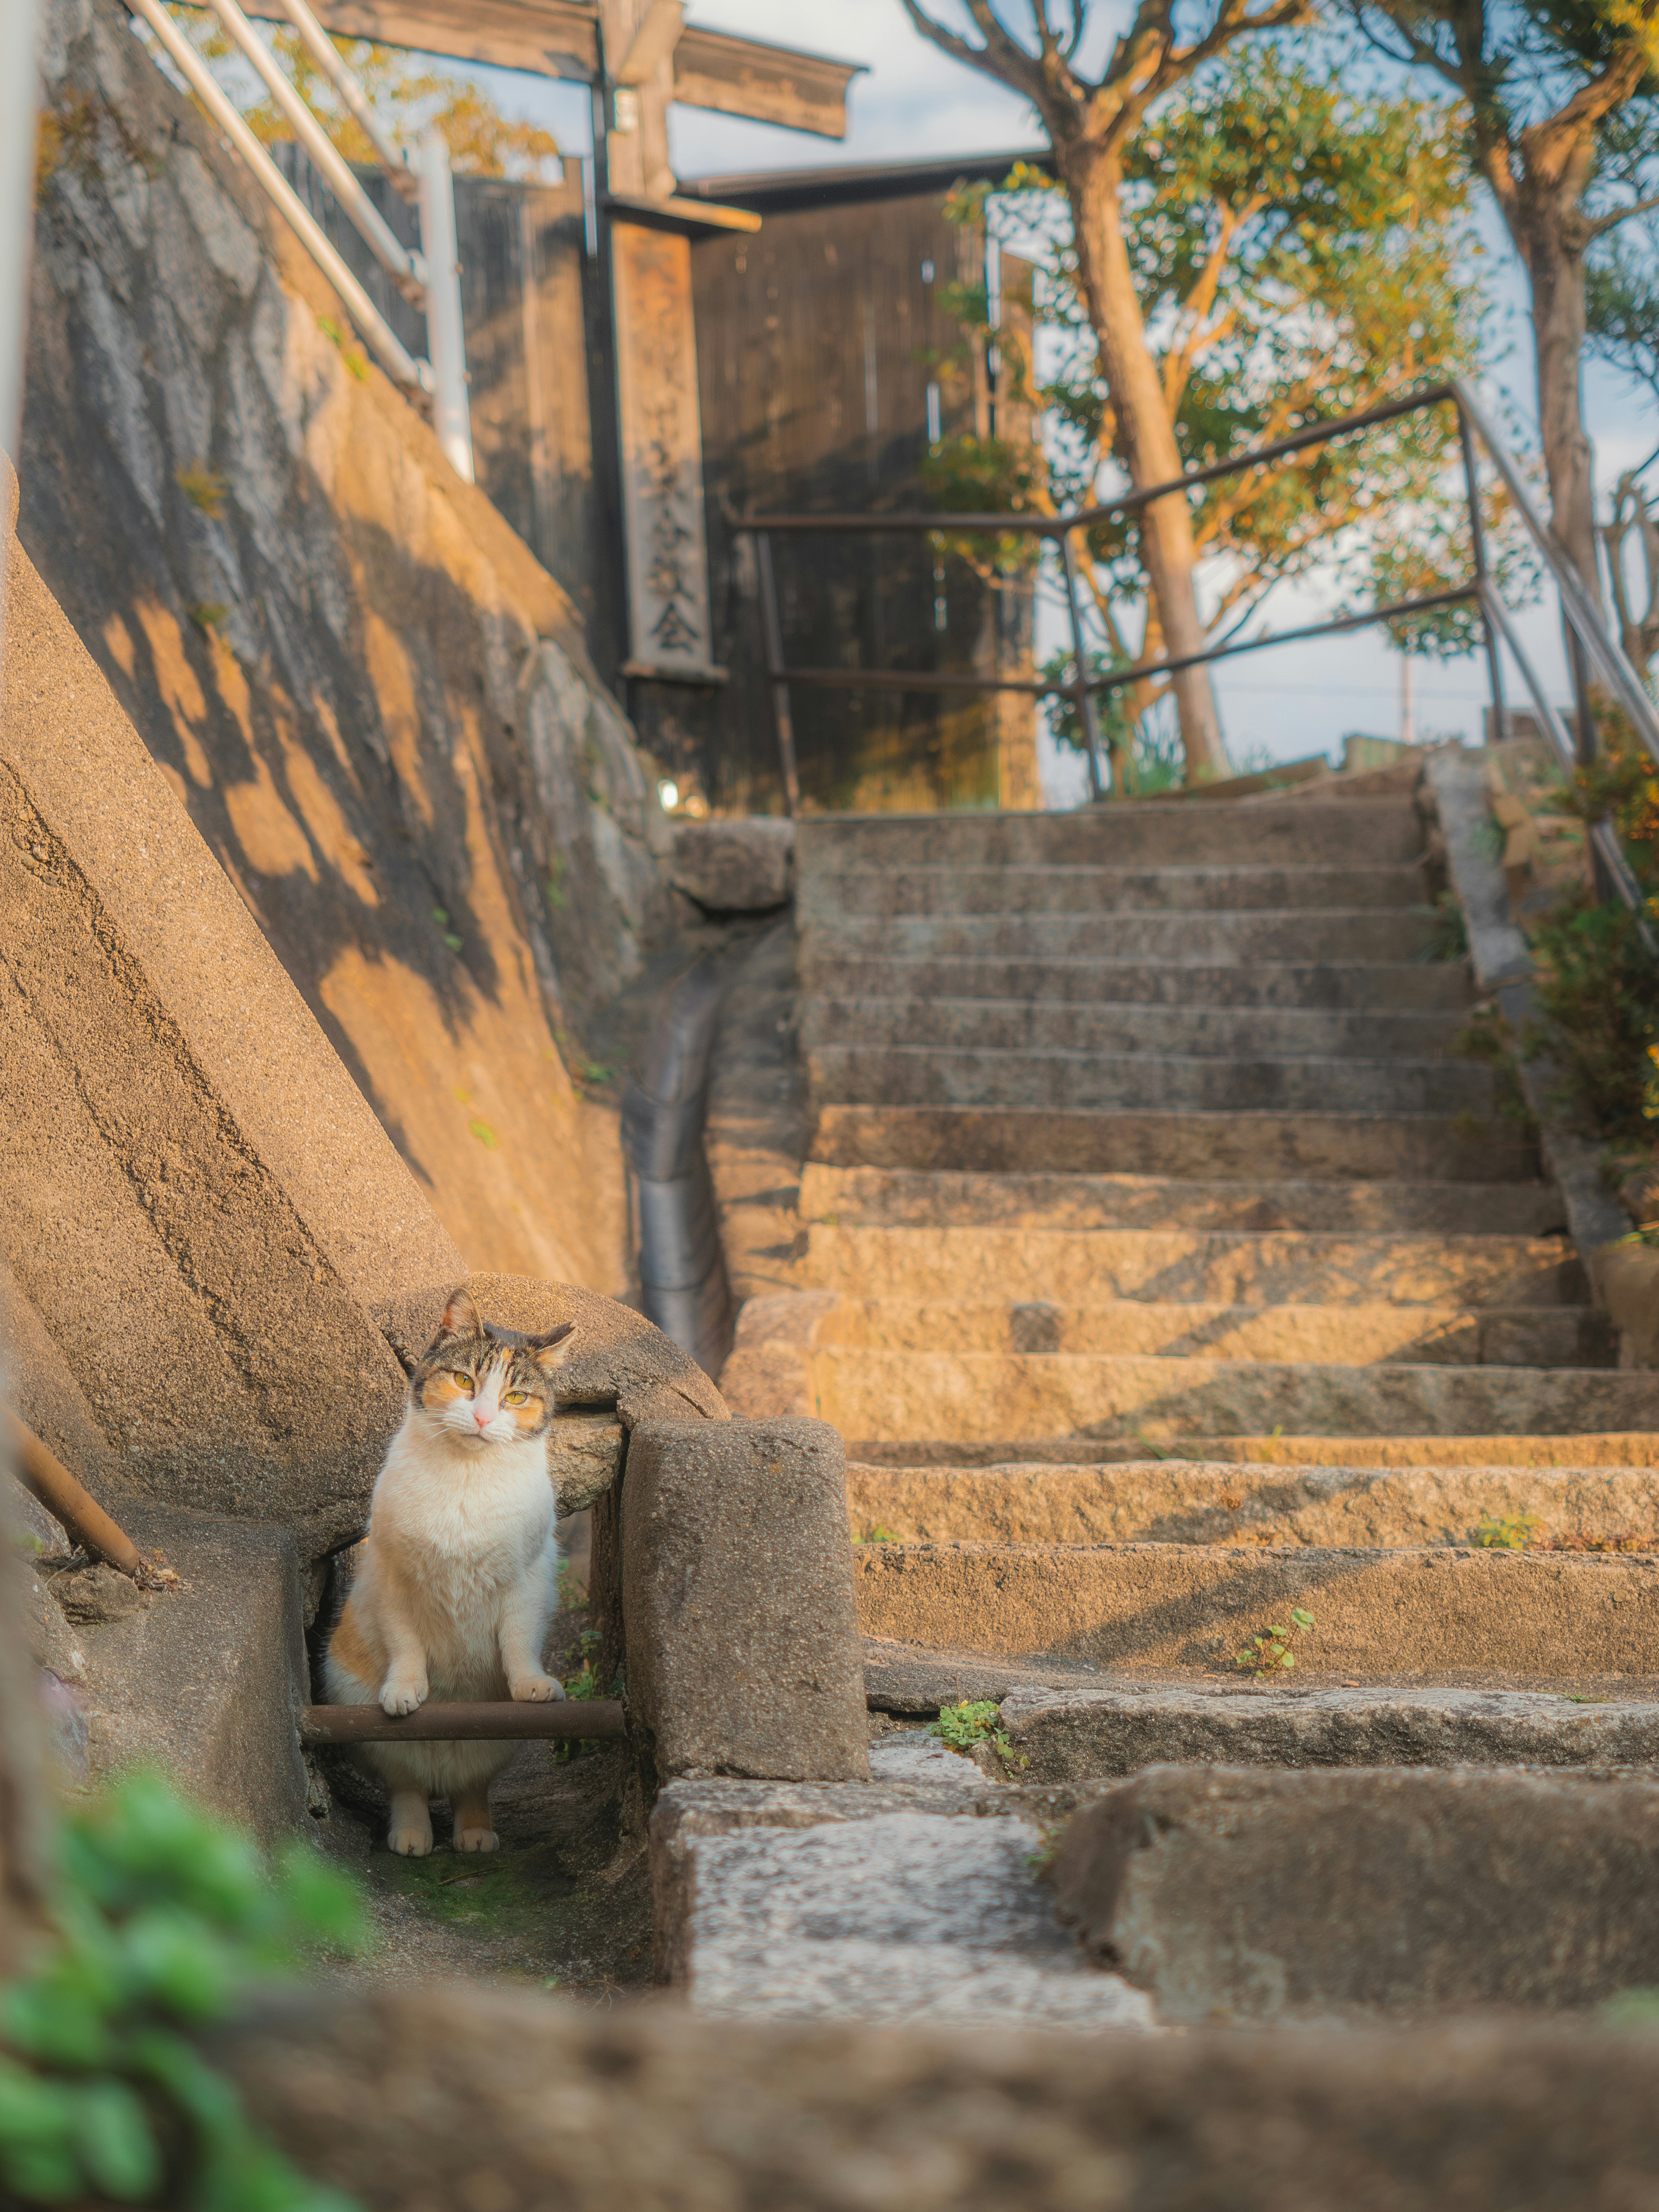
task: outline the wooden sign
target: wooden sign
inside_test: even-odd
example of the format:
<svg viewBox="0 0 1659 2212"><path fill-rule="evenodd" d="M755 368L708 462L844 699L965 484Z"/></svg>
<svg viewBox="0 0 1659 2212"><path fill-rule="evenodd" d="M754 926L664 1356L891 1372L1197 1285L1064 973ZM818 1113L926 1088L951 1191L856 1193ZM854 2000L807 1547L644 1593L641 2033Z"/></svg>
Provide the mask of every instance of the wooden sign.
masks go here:
<svg viewBox="0 0 1659 2212"><path fill-rule="evenodd" d="M629 675L703 682L724 680L713 668L699 404L688 239L665 229L615 222L612 231L623 477L629 611Z"/></svg>

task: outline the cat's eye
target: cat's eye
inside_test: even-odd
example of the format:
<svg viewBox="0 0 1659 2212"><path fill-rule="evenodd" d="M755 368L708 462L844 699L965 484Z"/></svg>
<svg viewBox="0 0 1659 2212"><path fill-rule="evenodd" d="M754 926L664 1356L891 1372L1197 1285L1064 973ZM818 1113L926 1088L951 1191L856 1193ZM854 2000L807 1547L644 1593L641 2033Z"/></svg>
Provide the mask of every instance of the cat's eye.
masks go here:
<svg viewBox="0 0 1659 2212"><path fill-rule="evenodd" d="M505 1394L502 1401L505 1406L510 1407L520 1406L527 1401L528 1394L522 1391L511 1391Z"/></svg>
<svg viewBox="0 0 1659 2212"><path fill-rule="evenodd" d="M470 1374L459 1370L451 1370L451 1379L461 1387L470 1395L475 1390L474 1378Z"/></svg>

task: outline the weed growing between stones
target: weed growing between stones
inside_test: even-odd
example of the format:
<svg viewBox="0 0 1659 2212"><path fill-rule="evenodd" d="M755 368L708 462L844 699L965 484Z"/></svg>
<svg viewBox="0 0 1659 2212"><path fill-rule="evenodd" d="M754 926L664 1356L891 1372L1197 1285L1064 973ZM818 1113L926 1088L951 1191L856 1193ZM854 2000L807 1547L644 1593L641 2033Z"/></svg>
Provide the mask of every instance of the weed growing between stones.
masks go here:
<svg viewBox="0 0 1659 2212"><path fill-rule="evenodd" d="M204 2030L232 2014L252 1983L292 1970L319 1948L347 1954L367 1948L362 1903L355 1887L298 1843L268 1869L249 1842L199 1814L158 1777L137 1774L66 1820L59 1836L59 1880L51 1911L57 1939L27 1973L0 1991L0 2196L23 2205L94 2201L191 2207L191 2212L353 2212L354 2200L310 2183L248 2123L236 2090L204 2056Z"/></svg>
<svg viewBox="0 0 1659 2212"><path fill-rule="evenodd" d="M981 1743L990 1743L1006 1765L1030 1764L1024 1758L1016 1761L1008 1735L1000 1728L999 1706L994 1700L966 1701L942 1709L937 1719L929 1724L927 1732L940 1740L948 1749L969 1758Z"/></svg>
<svg viewBox="0 0 1659 2212"><path fill-rule="evenodd" d="M1504 1516L1498 1516L1485 1511L1472 1534L1472 1543L1479 1547L1522 1550L1532 1544L1541 1524L1538 1516L1529 1513Z"/></svg>
<svg viewBox="0 0 1659 2212"><path fill-rule="evenodd" d="M567 1663L574 1663L574 1671L562 1677L568 1699L580 1701L621 1698L623 1688L623 1672L619 1668L607 1690L595 1673L598 1650L604 1640L599 1632L584 1628L567 1654ZM554 1746L550 1755L555 1764L563 1764L602 1748L600 1739L562 1739Z"/></svg>
<svg viewBox="0 0 1659 2212"><path fill-rule="evenodd" d="M178 470L174 480L191 503L210 520L221 520L230 488L228 478L221 471L204 462Z"/></svg>
<svg viewBox="0 0 1659 2212"><path fill-rule="evenodd" d="M1509 1025L1496 1006L1479 1007L1455 1039L1454 1048L1459 1056L1485 1062L1492 1071L1495 1110L1498 1117L1531 1129L1534 1124L1517 1070Z"/></svg>
<svg viewBox="0 0 1659 2212"><path fill-rule="evenodd" d="M872 1544L900 1541L894 1532L881 1524L873 1524L864 1530L854 1540L860 1544Z"/></svg>
<svg viewBox="0 0 1659 2212"><path fill-rule="evenodd" d="M1297 1637L1314 1628L1316 1621L1310 1613L1299 1607L1291 1609L1289 1627L1272 1623L1251 1637L1233 1661L1234 1666L1259 1678L1267 1674L1292 1669L1296 1663L1295 1643Z"/></svg>
<svg viewBox="0 0 1659 2212"><path fill-rule="evenodd" d="M1437 896L1421 958L1425 963L1451 962L1466 957L1469 951L1467 921L1455 893L1449 890L1442 891Z"/></svg>

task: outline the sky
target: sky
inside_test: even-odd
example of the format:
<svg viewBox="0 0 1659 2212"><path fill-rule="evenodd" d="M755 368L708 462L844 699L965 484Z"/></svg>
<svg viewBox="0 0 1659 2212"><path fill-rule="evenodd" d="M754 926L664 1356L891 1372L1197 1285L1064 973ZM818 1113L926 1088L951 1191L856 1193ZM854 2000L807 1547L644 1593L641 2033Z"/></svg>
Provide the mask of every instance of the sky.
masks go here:
<svg viewBox="0 0 1659 2212"><path fill-rule="evenodd" d="M866 64L849 91L849 135L839 143L704 112L677 107L671 114L672 156L681 177L984 153L1036 146L1042 138L1034 114L1020 99L936 51L912 30L897 0L693 0L688 19L701 27L757 37ZM1360 633L1256 654L1217 670L1216 682L1227 744L1235 761L1287 760L1338 750L1346 732L1397 734L1401 721L1401 658L1385 649L1377 633ZM1496 215L1488 204L1481 219L1488 249L1483 275L1498 305L1484 383L1508 403L1513 421L1528 432L1536 420L1524 277ZM1596 363L1585 374L1585 405L1601 487L1659 446L1659 410ZM1412 671L1416 733L1479 737L1486 696L1483 662L1473 658L1445 664L1417 659ZM588 145L586 90L483 71L504 107L544 119L574 155ZM1565 696L1564 665L1553 623L1534 616L1526 633L1554 697ZM1055 801L1082 796L1080 763L1053 755L1044 761L1045 784ZM1318 618L1317 588L1274 598L1270 613L1275 625ZM1099 41L1127 16L1126 0L1094 0ZM1521 691L1511 669L1509 696Z"/></svg>

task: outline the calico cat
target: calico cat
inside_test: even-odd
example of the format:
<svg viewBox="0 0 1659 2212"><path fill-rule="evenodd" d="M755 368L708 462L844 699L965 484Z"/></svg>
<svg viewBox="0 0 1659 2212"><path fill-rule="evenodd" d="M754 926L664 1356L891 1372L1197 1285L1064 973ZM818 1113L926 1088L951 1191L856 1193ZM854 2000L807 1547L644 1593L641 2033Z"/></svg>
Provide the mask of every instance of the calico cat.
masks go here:
<svg viewBox="0 0 1659 2212"><path fill-rule="evenodd" d="M554 1606L556 1498L547 1462L547 1428L554 1411L553 1375L568 1357L574 1322L532 1338L484 1322L465 1285L450 1295L435 1339L411 1375L406 1413L376 1481L357 1574L325 1655L326 1695L334 1704L379 1703L389 1716L410 1713L424 1702L562 1699L565 1691L542 1667L543 1647ZM433 1849L429 1797L446 1795L452 1802L457 1850L495 1850L488 1788L518 1746L497 1741L412 1741L363 1745L362 1753L386 1780L392 1796L388 1847L400 1855L426 1856Z"/></svg>

